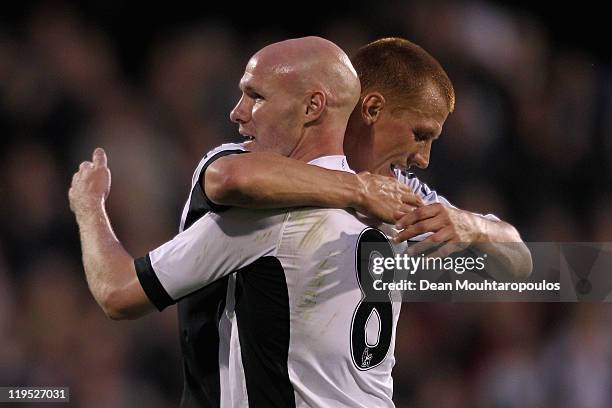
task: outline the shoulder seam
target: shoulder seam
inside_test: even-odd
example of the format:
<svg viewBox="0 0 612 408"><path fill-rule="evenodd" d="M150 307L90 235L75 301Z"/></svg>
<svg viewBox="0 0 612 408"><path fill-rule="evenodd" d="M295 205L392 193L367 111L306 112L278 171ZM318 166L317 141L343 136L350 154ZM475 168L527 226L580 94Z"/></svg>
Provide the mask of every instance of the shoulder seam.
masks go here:
<svg viewBox="0 0 612 408"><path fill-rule="evenodd" d="M273 256L277 257L280 244L284 235L287 224L288 223L291 211L286 211L284 219L281 227L279 230L279 234L277 238L275 248L273 252Z"/></svg>

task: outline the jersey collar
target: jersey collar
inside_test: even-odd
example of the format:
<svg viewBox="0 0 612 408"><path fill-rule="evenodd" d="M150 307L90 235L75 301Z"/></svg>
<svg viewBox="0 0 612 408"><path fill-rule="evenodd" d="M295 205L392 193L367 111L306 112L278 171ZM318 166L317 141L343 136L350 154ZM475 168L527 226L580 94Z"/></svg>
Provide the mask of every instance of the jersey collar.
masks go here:
<svg viewBox="0 0 612 408"><path fill-rule="evenodd" d="M330 155L328 156L322 156L308 162L308 164L315 165L326 169L343 171L352 173L356 173L348 166L346 156L342 155Z"/></svg>

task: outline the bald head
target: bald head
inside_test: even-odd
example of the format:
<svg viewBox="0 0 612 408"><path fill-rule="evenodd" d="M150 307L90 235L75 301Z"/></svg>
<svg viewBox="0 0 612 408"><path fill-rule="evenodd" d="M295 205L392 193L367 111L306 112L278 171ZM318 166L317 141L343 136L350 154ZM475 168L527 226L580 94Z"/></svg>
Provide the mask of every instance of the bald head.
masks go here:
<svg viewBox="0 0 612 408"><path fill-rule="evenodd" d="M322 91L326 97L327 108L334 109L350 114L359 99L361 88L357 74L345 52L334 43L319 37L310 37L292 39L268 45L256 53L251 59L247 67L256 65L260 69L272 74L280 81L284 82L298 92Z"/></svg>
<svg viewBox="0 0 612 408"><path fill-rule="evenodd" d="M267 46L251 57L240 81L242 96L230 114L231 120L239 125L239 132L248 139L244 146L251 151L273 151L285 156L307 161L326 155L342 154L342 143L349 118L360 97L360 83L355 70L346 54L332 42L315 36L284 41Z"/></svg>

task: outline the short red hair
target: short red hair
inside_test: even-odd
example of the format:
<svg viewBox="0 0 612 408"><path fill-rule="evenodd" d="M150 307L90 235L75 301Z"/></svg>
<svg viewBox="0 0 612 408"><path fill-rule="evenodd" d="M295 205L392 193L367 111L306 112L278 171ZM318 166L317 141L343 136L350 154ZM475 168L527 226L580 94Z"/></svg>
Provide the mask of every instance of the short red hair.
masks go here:
<svg viewBox="0 0 612 408"><path fill-rule="evenodd" d="M455 99L454 88L448 76L437 60L419 46L405 39L392 37L380 39L361 47L351 58L353 64L361 82L362 95L375 90L380 92L392 103L400 104L420 98L427 89L427 85L432 84L437 88L445 101L449 112L454 111Z"/></svg>

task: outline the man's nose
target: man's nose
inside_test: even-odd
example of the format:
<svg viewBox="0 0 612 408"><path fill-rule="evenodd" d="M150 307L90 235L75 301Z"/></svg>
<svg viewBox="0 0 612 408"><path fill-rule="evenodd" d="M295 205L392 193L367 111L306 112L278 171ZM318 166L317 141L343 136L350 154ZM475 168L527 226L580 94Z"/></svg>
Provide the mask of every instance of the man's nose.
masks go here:
<svg viewBox="0 0 612 408"><path fill-rule="evenodd" d="M429 164L430 154L430 146L426 146L414 156L414 163L418 168L425 169L427 168Z"/></svg>
<svg viewBox="0 0 612 408"><path fill-rule="evenodd" d="M230 115L230 119L232 122L242 124L248 122L248 114L246 105L244 95L243 95L238 102L235 107L231 110Z"/></svg>

